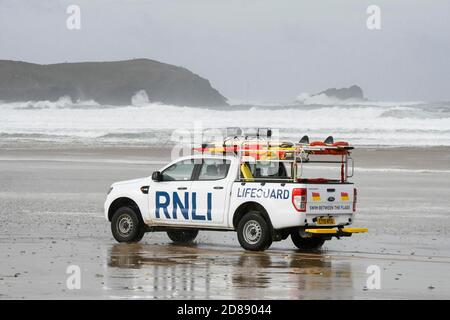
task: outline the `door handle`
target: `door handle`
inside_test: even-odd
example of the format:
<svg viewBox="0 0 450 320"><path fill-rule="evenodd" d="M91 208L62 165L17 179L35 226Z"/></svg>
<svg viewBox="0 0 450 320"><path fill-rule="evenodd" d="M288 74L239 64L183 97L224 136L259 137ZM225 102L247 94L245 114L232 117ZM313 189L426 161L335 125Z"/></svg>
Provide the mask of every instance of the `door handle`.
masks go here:
<svg viewBox="0 0 450 320"><path fill-rule="evenodd" d="M213 189L222 189L225 187L221 186L214 186Z"/></svg>
<svg viewBox="0 0 450 320"><path fill-rule="evenodd" d="M187 187L179 187L176 189L181 190L187 190Z"/></svg>

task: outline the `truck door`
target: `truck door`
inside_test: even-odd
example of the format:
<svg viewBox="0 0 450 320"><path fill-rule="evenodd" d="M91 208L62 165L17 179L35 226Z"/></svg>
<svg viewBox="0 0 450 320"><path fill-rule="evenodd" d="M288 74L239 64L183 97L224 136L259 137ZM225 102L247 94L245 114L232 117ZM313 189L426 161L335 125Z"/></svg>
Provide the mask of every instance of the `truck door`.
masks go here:
<svg viewBox="0 0 450 320"><path fill-rule="evenodd" d="M161 222L173 224L182 223L190 220L191 195L190 194L195 165L194 160L190 159L186 160L182 160L171 165L161 172L162 181L152 182L149 189L149 207L151 219L155 222Z"/></svg>
<svg viewBox="0 0 450 320"><path fill-rule="evenodd" d="M231 173L229 172L231 161L223 159L212 158L210 159L204 159L198 169L191 187L192 191L195 195L196 201L196 206L197 216L205 216L204 223L212 225L222 225L226 223L224 220L231 188L230 179L226 179Z"/></svg>

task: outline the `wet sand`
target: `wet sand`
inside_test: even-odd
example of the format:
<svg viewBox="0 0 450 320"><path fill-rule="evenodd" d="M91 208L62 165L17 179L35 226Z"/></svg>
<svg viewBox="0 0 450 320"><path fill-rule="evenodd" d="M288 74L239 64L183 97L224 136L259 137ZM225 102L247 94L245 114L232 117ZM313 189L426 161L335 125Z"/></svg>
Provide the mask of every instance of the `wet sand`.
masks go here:
<svg viewBox="0 0 450 320"><path fill-rule="evenodd" d="M201 232L193 246L173 246L164 233L147 234L140 244L117 244L111 236L109 224L103 217L102 207L106 192L111 182L149 175L169 159L169 149L131 148L20 148L12 146L0 148L0 298L66 299L83 298L102 299L106 298L249 299L398 299L424 298L450 299L450 196L450 148L421 148L361 149L355 151L355 182L358 186L358 214L355 226L369 226L369 233L326 242L322 251L315 253L300 253L289 240L274 243L265 253L244 252L240 247L234 232ZM68 265L78 265L81 269L81 290L69 290L66 285ZM372 265L379 266L381 273L381 289L366 289L367 268Z"/></svg>

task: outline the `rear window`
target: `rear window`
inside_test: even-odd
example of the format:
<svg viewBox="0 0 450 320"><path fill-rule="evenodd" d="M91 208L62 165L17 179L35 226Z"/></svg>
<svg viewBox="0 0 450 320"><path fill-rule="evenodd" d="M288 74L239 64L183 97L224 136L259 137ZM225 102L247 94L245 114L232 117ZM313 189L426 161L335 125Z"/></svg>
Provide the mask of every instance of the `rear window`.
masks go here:
<svg viewBox="0 0 450 320"><path fill-rule="evenodd" d="M290 175L286 169L285 163L279 162L271 162L266 162L246 163L252 173L253 177L257 179L258 178L286 179L290 177Z"/></svg>
<svg viewBox="0 0 450 320"><path fill-rule="evenodd" d="M341 167L342 165L340 156L326 155L309 155L309 161L301 163L298 163L297 170L297 178L304 180L313 180L317 179L321 180L325 180L328 182L338 183L341 182Z"/></svg>

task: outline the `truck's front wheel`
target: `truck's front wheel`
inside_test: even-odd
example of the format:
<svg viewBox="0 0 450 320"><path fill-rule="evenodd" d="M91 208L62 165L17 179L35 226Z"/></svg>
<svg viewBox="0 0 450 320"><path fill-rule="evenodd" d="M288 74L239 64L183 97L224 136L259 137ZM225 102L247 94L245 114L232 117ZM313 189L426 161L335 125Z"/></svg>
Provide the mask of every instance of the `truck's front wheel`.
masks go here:
<svg viewBox="0 0 450 320"><path fill-rule="evenodd" d="M322 246L324 244L325 240L319 237L301 237L300 233L298 232L292 232L291 234L291 238L294 244L298 249L306 251L310 251L319 250Z"/></svg>
<svg viewBox="0 0 450 320"><path fill-rule="evenodd" d="M264 218L260 214L256 213L248 213L239 221L237 233L239 242L242 247L247 250L256 251L262 251L270 247L272 243L272 237L270 228L268 224Z"/></svg>
<svg viewBox="0 0 450 320"><path fill-rule="evenodd" d="M198 234L199 230L170 230L166 232L168 236L174 243L179 244L189 244L193 242Z"/></svg>
<svg viewBox="0 0 450 320"><path fill-rule="evenodd" d="M112 218L111 223L111 228L113 236L118 242L125 242L129 243L138 242L142 239L145 233L145 227L143 223L139 217L133 209L129 207L122 207L117 209Z"/></svg>

